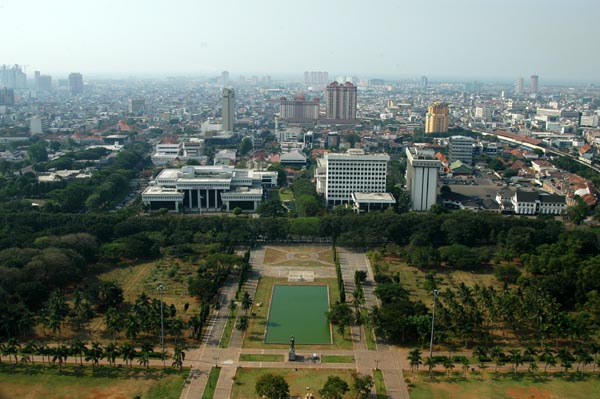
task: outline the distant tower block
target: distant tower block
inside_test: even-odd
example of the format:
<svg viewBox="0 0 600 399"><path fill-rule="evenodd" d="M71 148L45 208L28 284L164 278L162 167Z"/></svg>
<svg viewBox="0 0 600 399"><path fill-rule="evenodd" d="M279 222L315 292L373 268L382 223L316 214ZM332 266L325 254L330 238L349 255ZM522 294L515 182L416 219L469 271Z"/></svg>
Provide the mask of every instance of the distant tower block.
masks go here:
<svg viewBox="0 0 600 399"><path fill-rule="evenodd" d="M535 95L537 95L539 87L538 88L539 80L539 76L537 75L532 75L531 77L531 81L530 94Z"/></svg>
<svg viewBox="0 0 600 399"><path fill-rule="evenodd" d="M421 89L426 90L428 87L428 78L426 76L422 76L421 79Z"/></svg>
<svg viewBox="0 0 600 399"><path fill-rule="evenodd" d="M515 94L519 95L523 94L524 86L524 79L523 77L519 77L516 81L515 86Z"/></svg>
<svg viewBox="0 0 600 399"><path fill-rule="evenodd" d="M448 122L449 108L447 103L439 102L435 102L429 107L427 112L426 117L425 133L444 133L448 132Z"/></svg>
<svg viewBox="0 0 600 399"><path fill-rule="evenodd" d="M72 95L79 95L83 94L83 90L84 90L82 74L80 73L72 73L70 74L69 75L69 82L70 90Z"/></svg>
<svg viewBox="0 0 600 399"><path fill-rule="evenodd" d="M227 88L223 88L222 95L222 127L223 131L228 131L233 132L234 130L235 95L234 89L226 87Z"/></svg>

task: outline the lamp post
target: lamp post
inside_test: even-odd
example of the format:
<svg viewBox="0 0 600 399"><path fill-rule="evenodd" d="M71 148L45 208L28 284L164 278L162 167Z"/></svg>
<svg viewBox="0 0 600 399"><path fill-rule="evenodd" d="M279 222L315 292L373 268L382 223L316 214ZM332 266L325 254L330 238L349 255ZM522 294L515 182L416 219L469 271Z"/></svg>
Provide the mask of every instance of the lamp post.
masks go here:
<svg viewBox="0 0 600 399"><path fill-rule="evenodd" d="M165 366L165 358L164 337L164 327L163 308L163 304L162 295L164 288L164 287L163 283L159 284L157 288L159 292L160 298L160 305L161 327L161 347L162 353L161 351L161 356L163 360L163 369Z"/></svg>
<svg viewBox="0 0 600 399"><path fill-rule="evenodd" d="M434 289L433 292L433 301L432 322L431 329L430 346L429 350L430 372L430 379L432 376L432 352L433 348L434 330L435 316L436 304L436 300L439 293L439 289Z"/></svg>

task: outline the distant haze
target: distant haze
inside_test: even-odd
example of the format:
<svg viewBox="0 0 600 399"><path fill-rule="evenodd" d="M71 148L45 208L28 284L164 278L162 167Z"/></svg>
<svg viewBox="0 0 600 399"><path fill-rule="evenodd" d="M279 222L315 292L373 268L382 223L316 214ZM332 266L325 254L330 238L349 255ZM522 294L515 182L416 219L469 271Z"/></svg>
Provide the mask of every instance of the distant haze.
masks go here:
<svg viewBox="0 0 600 399"><path fill-rule="evenodd" d="M229 70L233 78L245 74L301 77L304 70L328 71L331 75L394 78L411 78L426 75L430 80L446 78L485 79L489 77L513 80L522 75L527 82L531 74L539 74L541 85L545 80L600 81L600 53L598 49L600 0L498 0L435 0L423 1L391 0L387 1L323 0L276 1L266 0L36 0L0 0L0 64L27 64L29 77L36 70L59 77L73 71L80 71L86 76L149 76L218 74L223 70Z"/></svg>

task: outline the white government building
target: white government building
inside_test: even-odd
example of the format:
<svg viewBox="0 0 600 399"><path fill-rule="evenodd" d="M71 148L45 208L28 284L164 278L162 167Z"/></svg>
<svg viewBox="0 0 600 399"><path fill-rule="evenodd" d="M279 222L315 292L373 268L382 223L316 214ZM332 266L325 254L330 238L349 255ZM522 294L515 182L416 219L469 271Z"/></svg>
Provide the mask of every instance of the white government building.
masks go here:
<svg viewBox="0 0 600 399"><path fill-rule="evenodd" d="M410 202L411 210L418 211L426 211L430 209L432 205L436 204L437 196L437 185L438 171L442 163L436 158L433 150L414 147L410 147L405 150L408 159L406 171L406 187L410 194Z"/></svg>
<svg viewBox="0 0 600 399"><path fill-rule="evenodd" d="M176 212L182 211L199 213L212 212L228 212L238 207L245 211L255 211L263 198L263 188L275 187L277 183L277 172L242 169L236 169L232 166L226 165L217 165L215 166L186 166L180 169L164 169L142 193L142 201L151 211L163 208Z"/></svg>
<svg viewBox="0 0 600 399"><path fill-rule="evenodd" d="M388 154L367 154L361 149L351 149L346 153L326 153L323 158L316 159L318 164L315 173L317 193L323 194L329 206L353 203L358 206L353 199L353 193L386 193L387 164L390 158ZM380 204L384 201L388 206L396 202L391 194L387 194L385 199L380 196L372 200ZM369 200L368 196L355 195L354 198L360 198L364 210Z"/></svg>

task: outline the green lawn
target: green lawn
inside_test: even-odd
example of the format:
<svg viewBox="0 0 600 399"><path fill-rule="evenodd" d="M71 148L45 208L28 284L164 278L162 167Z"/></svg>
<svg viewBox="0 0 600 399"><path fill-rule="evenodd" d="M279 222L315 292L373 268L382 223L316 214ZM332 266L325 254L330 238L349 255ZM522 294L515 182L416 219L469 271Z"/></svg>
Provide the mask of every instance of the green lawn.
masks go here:
<svg viewBox="0 0 600 399"><path fill-rule="evenodd" d="M280 354L240 354L239 361L264 362L284 362L284 356Z"/></svg>
<svg viewBox="0 0 600 399"><path fill-rule="evenodd" d="M537 373L531 376L521 372L515 377L510 374L502 374L497 379L493 376L486 377L482 380L474 377L464 380L457 375L448 382L442 375L431 382L425 375L420 374L413 382L411 389L411 399L437 398L441 399L458 397L468 399L482 398L519 399L541 398L546 399L585 399L595 397L600 391L600 380L596 375L592 376L590 372L582 376L572 373L566 378L560 373L548 375L546 379L542 373Z"/></svg>
<svg viewBox="0 0 600 399"><path fill-rule="evenodd" d="M377 350L377 344L375 338L374 331L372 327L365 324L363 324L362 327L368 351L369 350ZM369 313L367 309L361 309L360 311L363 316L363 320L364 320L368 319Z"/></svg>
<svg viewBox="0 0 600 399"><path fill-rule="evenodd" d="M356 362L354 356L348 355L349 356L341 355L323 355L321 359L322 363L352 363Z"/></svg>
<svg viewBox="0 0 600 399"><path fill-rule="evenodd" d="M202 399L213 399L214 393L219 377L221 369L220 367L212 367L202 396Z"/></svg>
<svg viewBox="0 0 600 399"><path fill-rule="evenodd" d="M377 369L373 371L374 383L376 392L377 394L377 399L386 399L387 397L387 391L384 380L383 373L381 370Z"/></svg>
<svg viewBox="0 0 600 399"><path fill-rule="evenodd" d="M151 369L98 367L94 368L90 367L67 366L60 372L56 366L45 366L37 365L26 367L20 366L14 369L9 365L4 363L0 365L0 398L57 399L66 399L105 398L109 399L126 398L132 398L137 395L143 398L156 399L179 399L185 379L189 371L185 369L180 372L170 369Z"/></svg>
<svg viewBox="0 0 600 399"><path fill-rule="evenodd" d="M290 337L294 336L296 344L331 344L330 324L327 318L327 313L329 309L328 290L327 285L275 285L272 295L265 342L284 344L290 342Z"/></svg>
<svg viewBox="0 0 600 399"><path fill-rule="evenodd" d="M234 327L238 312L237 306L233 311L230 311L221 339L219 343L219 348L226 348L229 346Z"/></svg>
<svg viewBox="0 0 600 399"><path fill-rule="evenodd" d="M273 284L295 284L288 282L286 278L261 277L256 292L248 329L245 334L243 347L248 348L263 349L267 348L274 349L288 349L290 344L269 344L264 342L265 332L267 321L272 288ZM333 328L333 345L329 344L319 345L296 345L301 349L352 349L352 342L350 338L350 330L346 329L343 336L338 332L336 328ZM302 285L321 285L325 284L329 285L330 302L339 301L340 297L336 279L318 279L313 283L304 282Z"/></svg>
<svg viewBox="0 0 600 399"><path fill-rule="evenodd" d="M321 398L317 391L322 388L328 376L338 376L344 380L350 385L351 381L351 374L353 370L338 370L332 369L322 370L300 369L278 369L238 368L232 390L231 399L254 399L257 397L255 393L255 384L259 377L269 373L283 376L290 387L290 396L305 396L307 392L312 392L316 398ZM352 393L347 393L343 399L348 399L353 398Z"/></svg>
<svg viewBox="0 0 600 399"><path fill-rule="evenodd" d="M281 202L292 201L294 198L293 190L285 188L281 188L278 193L279 193L279 198Z"/></svg>

